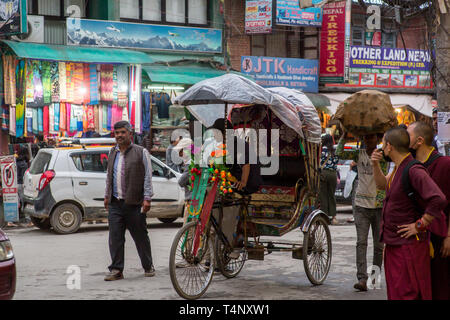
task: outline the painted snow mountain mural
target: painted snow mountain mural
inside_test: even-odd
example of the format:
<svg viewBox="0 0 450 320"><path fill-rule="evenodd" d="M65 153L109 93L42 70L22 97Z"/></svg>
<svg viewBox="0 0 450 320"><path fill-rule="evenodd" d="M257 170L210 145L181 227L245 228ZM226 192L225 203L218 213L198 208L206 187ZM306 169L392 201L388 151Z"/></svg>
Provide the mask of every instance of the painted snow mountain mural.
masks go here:
<svg viewBox="0 0 450 320"><path fill-rule="evenodd" d="M180 27L156 25L92 20L68 18L67 21L67 45L78 45L107 47L164 50L217 53L222 53L222 31L218 29Z"/></svg>

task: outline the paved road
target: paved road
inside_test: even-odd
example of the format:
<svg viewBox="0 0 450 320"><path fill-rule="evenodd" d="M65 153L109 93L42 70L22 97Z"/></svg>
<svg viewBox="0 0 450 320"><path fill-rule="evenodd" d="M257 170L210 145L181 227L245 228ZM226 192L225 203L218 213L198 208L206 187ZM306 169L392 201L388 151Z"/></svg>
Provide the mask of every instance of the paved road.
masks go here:
<svg viewBox="0 0 450 320"><path fill-rule="evenodd" d="M155 278L144 278L135 246L129 234L126 237L126 258L124 280L106 283L103 279L110 261L108 247L108 230L106 225L93 225L83 224L81 230L75 234L62 236L35 228L6 230L12 241L17 261L17 287L15 299L160 299L165 300L180 299L174 290L170 280L168 267L169 261L169 252L173 237L181 225L180 219L170 226L162 224L157 219L149 219L149 229L156 272ZM350 215L339 214L338 218L343 225L330 226L333 244L333 257L330 273L324 285L313 287L305 275L302 261L292 259L290 253L273 253L265 257L265 261L248 261L239 275L233 279L226 279L217 272L204 298L205 299L311 299L315 300L328 299L354 299L358 300L387 299L383 275L382 288L363 293L354 291L353 286L355 279L355 239L356 235L354 226L344 222ZM81 289L69 290L66 285L68 275L67 268L72 265L79 266L81 271ZM284 240L300 240L302 236L301 231L292 231L283 237ZM369 246L369 256L372 257L372 247Z"/></svg>

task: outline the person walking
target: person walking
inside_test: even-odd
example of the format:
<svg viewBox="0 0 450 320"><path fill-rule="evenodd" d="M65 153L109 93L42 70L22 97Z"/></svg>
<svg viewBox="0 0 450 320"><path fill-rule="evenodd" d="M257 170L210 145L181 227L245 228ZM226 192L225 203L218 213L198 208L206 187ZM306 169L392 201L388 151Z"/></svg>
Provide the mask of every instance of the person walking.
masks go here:
<svg viewBox="0 0 450 320"><path fill-rule="evenodd" d="M450 207L450 185L447 180L450 176L450 157L441 155L432 145L433 139L433 128L425 122L414 122L408 128L408 132L410 136L410 148L416 159L424 164L432 178L444 194L448 202L441 219L435 219L430 226L430 238L432 247L431 266L432 294L433 300L450 300L450 225L449 221Z"/></svg>
<svg viewBox="0 0 450 320"><path fill-rule="evenodd" d="M167 149L166 152L166 165L170 168L178 172L180 172L181 169L182 171L182 166L175 164L172 158L173 157L172 153L175 147L176 147L180 140L180 137L173 139L171 136L170 140L170 144Z"/></svg>
<svg viewBox="0 0 450 320"><path fill-rule="evenodd" d="M110 272L103 280L108 281L123 279L125 232L128 229L135 243L141 262L146 277L151 277L155 275L155 270L153 265L150 242L147 229L146 214L150 209L151 205L152 189L152 180L151 159L148 151L144 148L132 143L132 128L128 121L120 121L114 124L114 133L117 144L109 151L105 196L104 203L105 207L109 212L108 216L109 228L109 246L112 263L109 267Z"/></svg>
<svg viewBox="0 0 450 320"><path fill-rule="evenodd" d="M19 148L16 161L17 169L17 175L18 193L20 205L19 212L19 221L26 224L27 228L33 225L31 222L30 218L25 215L24 210L24 175L26 171L29 167L30 162L29 157L29 152L27 147L21 145Z"/></svg>
<svg viewBox="0 0 450 320"><path fill-rule="evenodd" d="M320 169L321 167L320 182L320 207L323 212L329 216L331 220L331 224L335 225L339 224L336 218L336 203L335 194L337 183L337 166L339 159L334 150L334 145L332 135L327 134L322 137L322 152Z"/></svg>
<svg viewBox="0 0 450 320"><path fill-rule="evenodd" d="M362 138L362 147L358 150L344 151L347 134L344 133L339 142L336 151L337 156L341 159L352 160L357 163L358 179L357 187L353 204L354 212L354 218L357 236L356 250L357 282L353 287L360 291L367 291L367 281L368 277L367 270L367 253L369 229L372 229L373 247L373 266L377 266L381 269L382 264L383 244L379 241L380 233L380 226L383 202L385 195L384 190L377 190L374 177L370 156L376 148L379 141L377 134L364 135ZM387 174L387 164L384 160L380 162L383 174Z"/></svg>
<svg viewBox="0 0 450 320"><path fill-rule="evenodd" d="M429 236L427 229L435 217L440 217L442 211L447 204L445 196L422 165L414 163L414 159L409 151L410 139L407 132L404 128L396 127L387 131L384 136L382 152L378 150L373 150L371 158L374 169L374 176L377 187L386 189L386 197L383 205L380 240L385 244L384 259L387 295L389 300L431 300L432 296L431 289L430 257ZM380 162L382 158L395 163L394 171L386 176L381 169ZM410 198L403 188L403 179L405 172L408 172L409 181L415 193L415 198ZM425 213L421 214L416 211L416 202L423 208Z"/></svg>

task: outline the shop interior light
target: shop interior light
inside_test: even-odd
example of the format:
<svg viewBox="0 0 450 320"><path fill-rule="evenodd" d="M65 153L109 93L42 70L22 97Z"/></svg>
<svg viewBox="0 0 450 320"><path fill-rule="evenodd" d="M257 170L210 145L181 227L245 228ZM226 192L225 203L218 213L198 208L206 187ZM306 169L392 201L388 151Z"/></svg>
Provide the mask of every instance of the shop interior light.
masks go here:
<svg viewBox="0 0 450 320"><path fill-rule="evenodd" d="M147 86L147 89L154 90L184 90L185 88L181 86Z"/></svg>

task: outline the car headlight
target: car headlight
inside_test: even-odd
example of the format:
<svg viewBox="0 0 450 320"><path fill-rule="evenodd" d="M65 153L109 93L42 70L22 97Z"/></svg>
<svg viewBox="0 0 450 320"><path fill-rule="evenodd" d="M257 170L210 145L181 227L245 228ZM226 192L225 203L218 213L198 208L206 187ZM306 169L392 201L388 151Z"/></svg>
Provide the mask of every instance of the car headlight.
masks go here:
<svg viewBox="0 0 450 320"><path fill-rule="evenodd" d="M3 261L8 260L14 257L12 246L10 242L11 241L5 240L7 241L0 241L0 261Z"/></svg>

